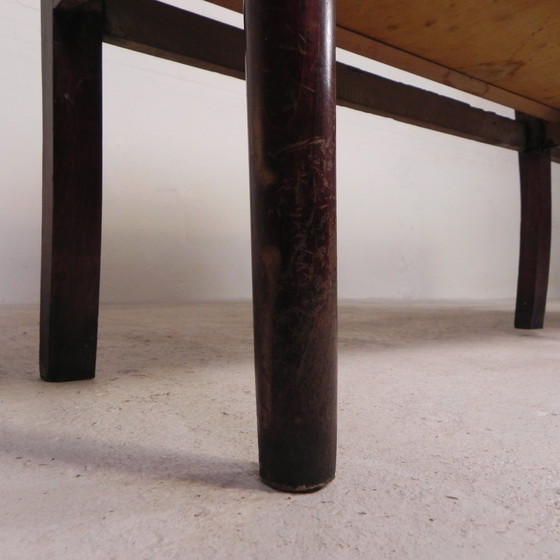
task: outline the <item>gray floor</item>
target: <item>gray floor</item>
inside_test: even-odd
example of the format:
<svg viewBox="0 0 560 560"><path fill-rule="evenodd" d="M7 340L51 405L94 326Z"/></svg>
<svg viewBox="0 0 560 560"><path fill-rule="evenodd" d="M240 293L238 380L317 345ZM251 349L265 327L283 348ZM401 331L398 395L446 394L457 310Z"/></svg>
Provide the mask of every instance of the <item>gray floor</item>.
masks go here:
<svg viewBox="0 0 560 560"><path fill-rule="evenodd" d="M290 495L272 491L258 483L253 384L250 307L245 303L139 307L104 307L101 317L98 375L95 381L49 385L38 380L36 364L38 330L36 308L0 308L0 497L0 558L4 559L371 559L560 559L560 304L550 304L545 331L513 331L511 302L420 304L386 302L342 304L340 312L340 400L338 477L328 488L311 495Z"/></svg>

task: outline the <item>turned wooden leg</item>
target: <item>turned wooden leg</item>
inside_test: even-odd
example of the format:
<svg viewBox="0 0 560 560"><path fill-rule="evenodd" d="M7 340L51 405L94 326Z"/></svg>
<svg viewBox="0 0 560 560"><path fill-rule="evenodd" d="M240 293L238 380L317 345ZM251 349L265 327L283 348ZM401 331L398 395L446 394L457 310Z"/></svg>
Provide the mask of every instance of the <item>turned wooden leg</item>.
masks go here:
<svg viewBox="0 0 560 560"><path fill-rule="evenodd" d="M102 2L95 0L42 0L43 122L44 145L43 152L43 206L40 369L42 378L48 381L66 381L93 378L95 371L97 336L101 226L102 137L101 88Z"/></svg>
<svg viewBox="0 0 560 560"><path fill-rule="evenodd" d="M334 16L332 0L246 0L247 72L251 189L254 325L260 468L261 479L271 487L287 491L304 492L321 488L334 478L336 455L336 300L335 137Z"/></svg>
<svg viewBox="0 0 560 560"><path fill-rule="evenodd" d="M515 322L515 328L530 329L542 328L544 320L549 270L551 234L551 161L550 150L537 147L519 153L519 163L521 190L521 232L519 270ZM541 121L518 113L517 118L527 123L529 139L538 135L539 130L543 130Z"/></svg>

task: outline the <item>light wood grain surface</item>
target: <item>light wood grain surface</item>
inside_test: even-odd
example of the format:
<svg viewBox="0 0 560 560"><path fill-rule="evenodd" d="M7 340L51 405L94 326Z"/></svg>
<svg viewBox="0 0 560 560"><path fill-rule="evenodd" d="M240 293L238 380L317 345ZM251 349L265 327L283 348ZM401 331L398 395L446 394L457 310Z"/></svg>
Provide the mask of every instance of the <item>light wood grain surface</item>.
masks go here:
<svg viewBox="0 0 560 560"><path fill-rule="evenodd" d="M560 1L555 0L408 0L337 0L337 46L454 87L552 121L560 122ZM242 12L242 0L211 0L216 4Z"/></svg>

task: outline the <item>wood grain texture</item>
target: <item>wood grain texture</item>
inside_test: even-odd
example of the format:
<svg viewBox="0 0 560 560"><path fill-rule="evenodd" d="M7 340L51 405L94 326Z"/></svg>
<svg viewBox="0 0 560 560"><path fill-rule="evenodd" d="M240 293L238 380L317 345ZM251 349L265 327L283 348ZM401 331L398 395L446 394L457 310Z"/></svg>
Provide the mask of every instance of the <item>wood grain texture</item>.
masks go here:
<svg viewBox="0 0 560 560"><path fill-rule="evenodd" d="M526 125L528 150L519 153L519 163L521 194L521 218L519 270L515 319L515 327L523 329L537 329L543 327L545 312L549 273L551 238L551 156L546 137L543 133L546 129L543 122L537 119L518 113L517 118Z"/></svg>
<svg viewBox="0 0 560 560"><path fill-rule="evenodd" d="M555 0L492 0L464 0L460 2L445 0L376 0L372 1L340 0L337 22L340 26L471 77L551 107L560 108L560 74L556 70L560 61L560 4Z"/></svg>
<svg viewBox="0 0 560 560"><path fill-rule="evenodd" d="M102 149L101 78L102 12L97 2L56 10L52 10L52 0L42 0L43 109L43 206L40 368L42 378L49 381L63 381L88 379L94 376L96 357L101 231L101 165Z"/></svg>
<svg viewBox="0 0 560 560"><path fill-rule="evenodd" d="M337 0L337 46L342 48L547 120L560 122L560 46L560 4L555 0L466 0L459 2L439 0ZM237 11L242 12L242 0L210 0L216 4Z"/></svg>
<svg viewBox="0 0 560 560"><path fill-rule="evenodd" d="M337 28L338 46L344 49L417 75L462 91L518 110L546 120L555 121L560 121L560 110L523 96L509 89L496 86L464 73L420 57L414 54L343 28Z"/></svg>
<svg viewBox="0 0 560 560"><path fill-rule="evenodd" d="M105 11L105 40L113 44L240 78L245 76L245 39L243 30L151 0L107 0ZM340 105L435 130L490 144L517 150L525 150L525 129L523 124L515 121L424 90L396 82L337 63L337 100Z"/></svg>
<svg viewBox="0 0 560 560"><path fill-rule="evenodd" d="M247 0L246 5L247 52L247 78L250 151L254 324L260 466L261 477L266 484L282 490L298 492L320 489L334 477L336 456L336 317L335 112L334 16L331 2L323 0Z"/></svg>

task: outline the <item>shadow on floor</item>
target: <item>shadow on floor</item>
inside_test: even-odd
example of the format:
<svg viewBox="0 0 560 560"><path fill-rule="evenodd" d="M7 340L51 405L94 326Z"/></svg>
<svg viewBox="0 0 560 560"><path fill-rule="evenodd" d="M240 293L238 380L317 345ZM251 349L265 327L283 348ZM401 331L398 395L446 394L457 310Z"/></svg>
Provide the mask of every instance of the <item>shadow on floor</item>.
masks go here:
<svg viewBox="0 0 560 560"><path fill-rule="evenodd" d="M3 423L0 432L2 439L1 451L19 461L24 456L26 461L32 461L35 466L58 466L62 463L67 467L82 470L87 464L88 476L99 470L119 471L127 475L136 475L153 479L186 482L220 488L235 488L268 492L274 492L259 481L258 463L172 450L153 449L132 443L121 445L99 440L78 438L68 435L58 435L48 431L33 430L28 427L23 428Z"/></svg>

